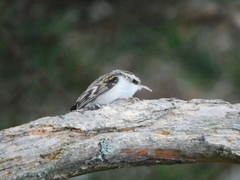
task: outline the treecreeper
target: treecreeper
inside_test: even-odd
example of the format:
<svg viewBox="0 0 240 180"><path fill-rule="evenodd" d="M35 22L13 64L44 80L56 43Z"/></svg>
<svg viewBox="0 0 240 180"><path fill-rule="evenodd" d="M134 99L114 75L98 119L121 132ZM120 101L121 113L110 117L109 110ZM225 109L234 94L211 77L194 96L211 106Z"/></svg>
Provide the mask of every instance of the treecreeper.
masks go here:
<svg viewBox="0 0 240 180"><path fill-rule="evenodd" d="M111 71L111 72L101 76L91 83L89 87L83 92L77 100L74 106L71 107L70 111L72 111L80 109L85 109L92 110L100 108L102 104L103 105L111 103L118 99L126 99L132 97L136 92L142 90L140 89L145 89L151 92L153 91L150 88L146 86L141 84L141 80L135 75L131 72L123 70L117 70L119 69Z"/></svg>

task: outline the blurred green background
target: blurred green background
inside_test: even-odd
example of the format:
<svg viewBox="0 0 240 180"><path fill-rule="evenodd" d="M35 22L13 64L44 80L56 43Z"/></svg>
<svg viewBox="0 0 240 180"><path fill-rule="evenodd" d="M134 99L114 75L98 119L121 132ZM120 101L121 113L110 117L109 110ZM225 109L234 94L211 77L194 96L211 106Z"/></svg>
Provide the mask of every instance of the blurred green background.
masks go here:
<svg viewBox="0 0 240 180"><path fill-rule="evenodd" d="M153 89L153 93L142 91L136 94L139 98L154 99L165 97L174 97L186 100L194 98L223 99L232 103L237 103L240 99L240 2L235 0L152 0L148 1L138 0L118 0L114 1L108 0L53 0L49 1L45 0L40 1L34 0L1 0L0 5L0 113L1 120L0 129L16 126L45 116L53 116L67 113L78 97L95 78L114 69L122 69L131 71L141 78L142 82ZM130 168L100 172L74 178L76 180L90 180L111 179L120 180L137 179L141 180L172 179L208 179L233 180L240 179L239 166L235 165L210 163L200 163L192 165L179 165Z"/></svg>

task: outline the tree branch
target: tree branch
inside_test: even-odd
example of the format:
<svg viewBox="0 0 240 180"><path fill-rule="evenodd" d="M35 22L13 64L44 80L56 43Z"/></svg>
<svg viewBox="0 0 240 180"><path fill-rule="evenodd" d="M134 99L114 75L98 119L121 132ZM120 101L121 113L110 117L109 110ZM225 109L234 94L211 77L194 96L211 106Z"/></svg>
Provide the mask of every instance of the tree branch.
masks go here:
<svg viewBox="0 0 240 180"><path fill-rule="evenodd" d="M0 131L0 177L3 179L63 179L83 174L109 169L131 166L162 164L190 163L201 162L221 162L240 163L240 104L232 104L219 100L197 100L185 101L174 99L161 99L157 100L147 100L134 102L121 100L115 103L95 111L90 111L72 112L62 116L50 117L45 117L20 126Z"/></svg>

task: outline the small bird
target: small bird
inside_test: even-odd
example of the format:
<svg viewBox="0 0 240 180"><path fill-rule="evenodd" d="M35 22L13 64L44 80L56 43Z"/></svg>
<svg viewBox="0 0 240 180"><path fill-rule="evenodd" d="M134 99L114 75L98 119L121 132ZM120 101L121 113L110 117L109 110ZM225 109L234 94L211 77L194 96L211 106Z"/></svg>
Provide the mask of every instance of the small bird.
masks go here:
<svg viewBox="0 0 240 180"><path fill-rule="evenodd" d="M80 96L73 107L71 107L70 111L72 111L80 109L85 109L92 110L100 108L102 104L108 104L118 99L122 99L131 97L138 91L139 91L143 88L151 92L153 91L148 87L144 85L142 85L140 79L131 72L117 69L111 72L101 76L92 83L90 85Z"/></svg>

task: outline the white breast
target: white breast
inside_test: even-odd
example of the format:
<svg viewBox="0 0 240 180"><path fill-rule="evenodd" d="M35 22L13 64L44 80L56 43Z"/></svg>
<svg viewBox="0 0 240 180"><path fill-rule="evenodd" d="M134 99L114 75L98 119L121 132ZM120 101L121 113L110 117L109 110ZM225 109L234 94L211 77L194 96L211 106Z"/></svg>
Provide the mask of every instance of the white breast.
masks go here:
<svg viewBox="0 0 240 180"><path fill-rule="evenodd" d="M107 104L112 102L118 99L123 98L127 98L131 97L139 90L139 86L129 82L124 77L120 76L119 75L119 80L117 84L112 88L106 92L100 95L99 96L99 97L95 99L93 103Z"/></svg>

